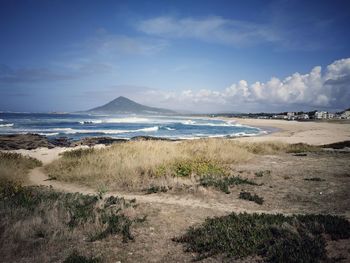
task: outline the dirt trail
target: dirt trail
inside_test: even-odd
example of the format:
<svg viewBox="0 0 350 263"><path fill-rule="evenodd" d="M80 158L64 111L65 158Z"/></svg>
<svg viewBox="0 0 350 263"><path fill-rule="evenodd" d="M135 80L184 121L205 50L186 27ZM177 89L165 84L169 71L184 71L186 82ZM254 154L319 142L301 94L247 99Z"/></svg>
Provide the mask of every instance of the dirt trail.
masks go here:
<svg viewBox="0 0 350 263"><path fill-rule="evenodd" d="M174 196L167 194L157 194L147 195L127 193L117 192L108 192L105 196L121 196L127 199L137 199L138 202L145 203L156 203L189 207L194 208L199 208L212 209L227 212L235 211L240 212L248 211L240 207L231 205L209 202L187 197ZM96 190L80 185L52 180L45 174L43 167L39 167L32 169L29 173L29 179L27 185L39 185L50 186L57 190L67 192L77 192L85 194L96 194ZM43 149L39 149L36 151L22 151L21 153L34 157L42 161L44 165L48 164L60 158L60 153L68 149L64 148L56 148L47 150ZM254 211L257 212L265 212L263 211ZM269 211L272 212L280 212L278 211Z"/></svg>
<svg viewBox="0 0 350 263"><path fill-rule="evenodd" d="M282 213L282 211L274 210L264 211L266 210L256 210L252 211L243 208L236 205L230 204L223 204L215 202L210 202L192 198L188 197L175 196L166 194L155 194L149 195L135 194L119 192L108 192L105 196L118 196L123 197L126 199L135 199L141 203L156 203L172 205L176 205L185 207L196 208L200 208L216 210L224 212L231 212L233 211L238 212L273 213ZM28 185L39 185L50 186L57 190L67 192L77 192L85 194L96 194L96 191L94 189L79 185L70 183L61 182L54 180L50 180L48 176L44 172L42 167L38 167L31 170L29 174L29 181Z"/></svg>

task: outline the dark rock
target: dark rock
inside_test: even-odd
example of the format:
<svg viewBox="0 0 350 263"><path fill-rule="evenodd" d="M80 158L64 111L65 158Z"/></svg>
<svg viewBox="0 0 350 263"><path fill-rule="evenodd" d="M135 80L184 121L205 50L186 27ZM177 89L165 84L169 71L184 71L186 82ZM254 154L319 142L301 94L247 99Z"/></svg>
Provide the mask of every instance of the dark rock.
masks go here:
<svg viewBox="0 0 350 263"><path fill-rule="evenodd" d="M54 146L61 147L70 147L72 142L71 141L69 138L65 137L58 137L60 138L55 138L50 140L50 143L54 145Z"/></svg>
<svg viewBox="0 0 350 263"><path fill-rule="evenodd" d="M148 141L152 140L157 141L176 141L178 140L167 138L158 137L146 136L136 136L129 139L132 141Z"/></svg>
<svg viewBox="0 0 350 263"><path fill-rule="evenodd" d="M115 143L119 143L129 141L125 139L119 139L108 137L87 137L77 141L73 142L69 145L72 146L72 147L82 145L93 146L99 144L110 145Z"/></svg>
<svg viewBox="0 0 350 263"><path fill-rule="evenodd" d="M338 142L330 144L323 145L320 147L325 148L340 149L346 148L346 147L350 148L350 141L344 141L342 142Z"/></svg>
<svg viewBox="0 0 350 263"><path fill-rule="evenodd" d="M56 146L54 145L48 141L47 137L40 135L27 133L29 134L18 134L4 135L0 135L0 150L10 150L25 149L29 150L39 148L41 147L52 148Z"/></svg>

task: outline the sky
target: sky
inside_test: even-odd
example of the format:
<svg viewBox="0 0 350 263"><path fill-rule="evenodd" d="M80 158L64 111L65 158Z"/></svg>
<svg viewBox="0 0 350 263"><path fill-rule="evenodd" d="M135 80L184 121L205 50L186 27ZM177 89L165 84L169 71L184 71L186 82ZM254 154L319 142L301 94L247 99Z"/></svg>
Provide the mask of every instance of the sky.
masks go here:
<svg viewBox="0 0 350 263"><path fill-rule="evenodd" d="M235 1L216 0L212 1L199 0L185 1L129 1L27 0L0 0L0 111L23 111L27 112L76 111L89 109L106 103L119 96L124 96L146 105L167 108L183 112L213 113L218 112L269 112L309 110L314 109L336 111L350 108L350 2L346 0L270 1L253 0Z"/></svg>

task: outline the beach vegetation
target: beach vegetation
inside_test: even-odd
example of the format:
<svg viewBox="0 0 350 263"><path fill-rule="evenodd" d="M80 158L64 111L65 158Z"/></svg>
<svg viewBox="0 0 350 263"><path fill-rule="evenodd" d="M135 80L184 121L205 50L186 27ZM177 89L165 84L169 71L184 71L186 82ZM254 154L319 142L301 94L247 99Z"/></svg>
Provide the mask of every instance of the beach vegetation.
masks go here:
<svg viewBox="0 0 350 263"><path fill-rule="evenodd" d="M318 262L327 260L326 248L326 236L333 240L336 240L350 237L350 223L344 218L338 216L328 215L299 215L287 216L280 214L251 214L243 213L239 214L233 213L229 215L220 217L208 218L201 225L190 227L184 235L173 238L173 241L183 243L185 247L185 251L197 254L196 259L199 260L210 257L217 256L221 256L231 259L245 258L249 256L260 256L267 262Z"/></svg>
<svg viewBox="0 0 350 263"><path fill-rule="evenodd" d="M241 199L251 201L256 203L260 205L262 205L264 201L265 200L261 197L255 194L254 195L249 192L243 191L241 193L240 191L239 198Z"/></svg>
<svg viewBox="0 0 350 263"><path fill-rule="evenodd" d="M87 257L80 254L77 250L73 250L71 254L62 262L65 263L99 263L103 261L100 258L96 257Z"/></svg>
<svg viewBox="0 0 350 263"><path fill-rule="evenodd" d="M255 172L255 176L258 177L268 176L272 173L271 172L270 170L261 170L263 171L259 171Z"/></svg>
<svg viewBox="0 0 350 263"><path fill-rule="evenodd" d="M7 182L7 186L1 188L0 197L0 227L3 231L0 237L0 244L1 250L0 255L14 255L26 257L20 252L32 254L35 247L35 252L45 257L46 249L51 252L57 248L56 253L70 249L75 247L84 246L84 242L92 242L110 237L110 236L119 238L124 243L135 239L132 232L135 225L146 220L145 216L137 213L135 200L128 201L123 198L112 196L100 199L98 195L89 195L78 193L67 193L54 191L52 188L35 186L22 186L14 182ZM79 255L72 255L66 260L75 258L83 260ZM86 262L98 262L91 259Z"/></svg>
<svg viewBox="0 0 350 263"><path fill-rule="evenodd" d="M169 188L165 186L151 185L150 187L146 189L146 193L149 194L157 193L161 192L164 193L168 191L169 189Z"/></svg>
<svg viewBox="0 0 350 263"><path fill-rule="evenodd" d="M59 180L84 184L96 188L101 182L109 186L109 189L132 189L137 190L144 189L159 180L165 180L169 187L178 178L189 179L198 178L206 176L221 177L232 175L232 166L246 162L256 155L273 154L285 152L307 150L308 146L300 143L296 146L279 142L263 142L259 143L243 142L227 139L212 139L191 140L178 142L164 141L131 141L100 149L81 149L65 152L60 159L53 162L45 167L48 175Z"/></svg>
<svg viewBox="0 0 350 263"><path fill-rule="evenodd" d="M206 187L213 187L227 194L231 193L230 192L230 187L233 186L245 184L252 185L259 185L254 182L250 180L235 176L219 177L209 176L205 176L201 178L200 177L199 183L201 186Z"/></svg>
<svg viewBox="0 0 350 263"><path fill-rule="evenodd" d="M324 179L317 177L313 177L309 178L304 178L305 181L314 181L318 182L325 181Z"/></svg>
<svg viewBox="0 0 350 263"><path fill-rule="evenodd" d="M34 158L22 155L18 153L4 152L0 152L0 187L5 187L3 186L8 185L7 182L15 182L20 185L26 181L29 170L42 165L41 161Z"/></svg>

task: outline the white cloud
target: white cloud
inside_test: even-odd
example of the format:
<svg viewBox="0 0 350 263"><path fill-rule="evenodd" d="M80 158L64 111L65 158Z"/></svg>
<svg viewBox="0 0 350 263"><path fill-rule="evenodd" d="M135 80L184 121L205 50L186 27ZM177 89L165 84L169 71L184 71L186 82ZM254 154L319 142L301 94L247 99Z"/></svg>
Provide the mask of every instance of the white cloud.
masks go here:
<svg viewBox="0 0 350 263"><path fill-rule="evenodd" d="M192 17L179 19L172 17L166 16L162 16L141 21L138 25L137 29L147 34L171 38L187 38L198 39L204 41L231 45L261 42L271 41L277 41L278 37L266 26L248 22L223 18L218 16L213 16L199 19L191 18Z"/></svg>
<svg viewBox="0 0 350 263"><path fill-rule="evenodd" d="M327 66L323 72L320 66L314 67L309 73L305 74L295 73L283 79L273 77L265 83L257 82L250 84L246 81L242 80L234 84L222 91L218 91L206 89L195 90L189 89L178 92L169 92L153 90L151 95L153 104L155 103L159 105L180 109L189 109L208 112L213 111L242 111L257 110L268 111L273 109L282 111L287 109L318 108L343 109L350 107L350 58L338 60Z"/></svg>

